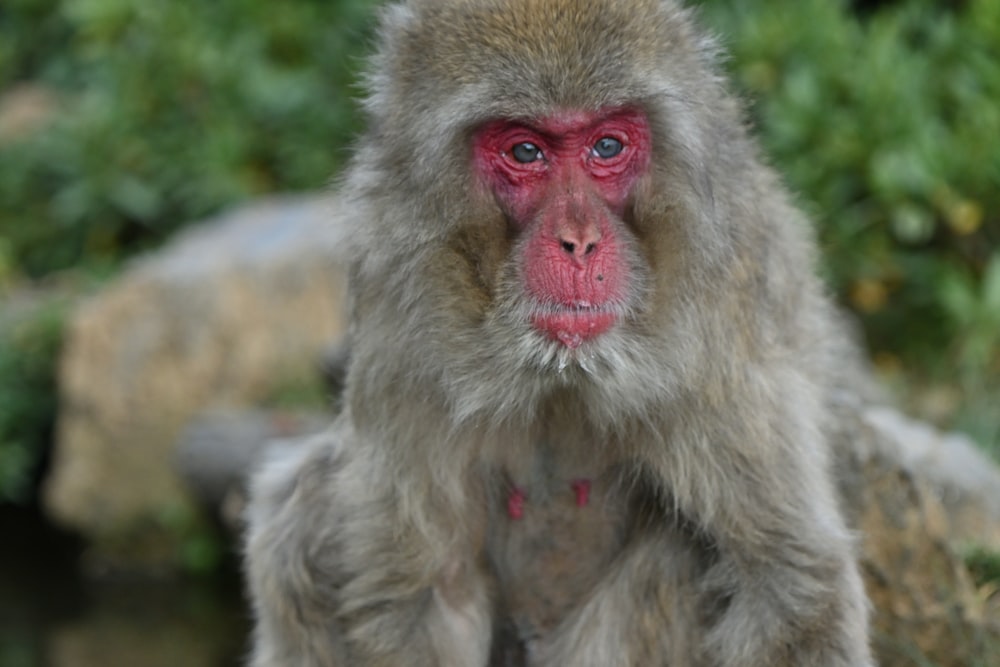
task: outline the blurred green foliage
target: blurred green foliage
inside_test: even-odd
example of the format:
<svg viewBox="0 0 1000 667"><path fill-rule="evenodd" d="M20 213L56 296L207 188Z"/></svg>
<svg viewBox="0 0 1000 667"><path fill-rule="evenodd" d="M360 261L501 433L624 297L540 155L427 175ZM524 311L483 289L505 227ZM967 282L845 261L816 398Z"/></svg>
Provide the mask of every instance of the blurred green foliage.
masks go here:
<svg viewBox="0 0 1000 667"><path fill-rule="evenodd" d="M914 384L953 380L959 393L949 417L997 452L1000 446L1000 301L1000 0L914 0L877 2L863 12L847 3L828 0L703 0L704 20L720 34L730 53L729 69L751 103L751 116L768 154L818 223L828 281L843 303L859 315L876 362L887 370L905 366L901 387L912 392Z"/></svg>
<svg viewBox="0 0 1000 667"><path fill-rule="evenodd" d="M859 316L880 367L906 367L905 386L929 384L951 376L962 407L947 414L986 443L1000 447L1000 222L1000 0L888 0L855 6L843 0L701 0L702 21L717 32L731 55L726 65L750 102L750 116L770 157L819 224L830 287ZM139 2L132 0L5 0L0 7L0 101L30 89L48 93L34 124L0 136L0 287L80 265L107 264L163 241L173 230L237 200L272 191L319 188L338 169L358 124L354 84L370 31L374 0L287 0L279 4L250 0ZM0 490L14 488L5 476L37 458L53 407L51 365L0 332Z"/></svg>
<svg viewBox="0 0 1000 667"><path fill-rule="evenodd" d="M962 554L963 559L976 585L980 587L991 585L994 591L1000 584L1000 554L995 550L980 545L970 544L965 547Z"/></svg>
<svg viewBox="0 0 1000 667"><path fill-rule="evenodd" d="M176 228L231 203L259 193L321 187L345 155L356 117L350 87L371 19L371 2L363 0L291 0L278 4L249 0L221 0L213 2L136 2L132 0L5 0L0 12L0 92L27 81L56 91L55 115L41 130L7 139L0 148L0 248L10 247L19 271L36 276L75 265L95 255L115 257L159 241Z"/></svg>
<svg viewBox="0 0 1000 667"><path fill-rule="evenodd" d="M0 501L24 501L28 499L38 463L50 439L56 404L55 372L67 305L63 300L51 297L24 310L0 318Z"/></svg>

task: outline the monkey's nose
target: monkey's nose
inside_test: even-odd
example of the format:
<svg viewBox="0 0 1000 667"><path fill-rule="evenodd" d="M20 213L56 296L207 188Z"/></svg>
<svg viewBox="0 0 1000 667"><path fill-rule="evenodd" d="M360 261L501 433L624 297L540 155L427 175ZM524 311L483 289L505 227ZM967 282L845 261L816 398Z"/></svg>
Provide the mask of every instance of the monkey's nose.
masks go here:
<svg viewBox="0 0 1000 667"><path fill-rule="evenodd" d="M599 231L591 225L586 225L579 228L563 229L559 235L559 242L562 250L579 262L584 261L597 250L601 236Z"/></svg>

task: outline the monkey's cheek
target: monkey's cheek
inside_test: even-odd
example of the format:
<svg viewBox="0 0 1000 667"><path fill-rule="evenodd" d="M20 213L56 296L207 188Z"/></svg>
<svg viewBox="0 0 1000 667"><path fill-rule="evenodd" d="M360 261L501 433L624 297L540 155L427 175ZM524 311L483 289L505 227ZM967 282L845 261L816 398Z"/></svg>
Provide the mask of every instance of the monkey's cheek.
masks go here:
<svg viewBox="0 0 1000 667"><path fill-rule="evenodd" d="M532 317L531 324L538 331L550 339L558 342L570 349L576 349L586 341L590 340L608 331L614 324L616 320L615 314L609 312L593 311L575 311L571 312L537 314Z"/></svg>

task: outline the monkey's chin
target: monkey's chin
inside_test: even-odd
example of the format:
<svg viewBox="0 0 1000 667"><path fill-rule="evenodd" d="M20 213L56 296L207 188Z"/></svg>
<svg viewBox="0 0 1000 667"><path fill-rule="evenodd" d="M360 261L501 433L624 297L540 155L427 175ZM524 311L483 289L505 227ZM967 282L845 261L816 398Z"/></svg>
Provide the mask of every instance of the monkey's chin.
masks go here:
<svg viewBox="0 0 1000 667"><path fill-rule="evenodd" d="M533 327L542 334L570 349L576 349L586 341L590 340L608 331L614 324L617 319L615 313L597 310L569 310L562 312L538 314L533 316L531 322Z"/></svg>

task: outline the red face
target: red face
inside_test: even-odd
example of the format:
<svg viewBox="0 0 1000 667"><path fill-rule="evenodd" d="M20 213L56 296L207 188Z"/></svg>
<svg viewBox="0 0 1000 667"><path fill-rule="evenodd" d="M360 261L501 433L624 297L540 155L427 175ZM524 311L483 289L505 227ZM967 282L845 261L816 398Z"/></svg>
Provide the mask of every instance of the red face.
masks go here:
<svg viewBox="0 0 1000 667"><path fill-rule="evenodd" d="M512 120L495 120L480 128L474 138L474 165L511 220L518 234L527 235L519 259L527 293L538 305L530 322L537 331L573 349L614 326L620 305L625 299L630 278L621 241L625 230L622 219L636 181L648 168L650 153L650 131L646 116L635 110L617 109L594 113L570 112L525 122Z"/></svg>

